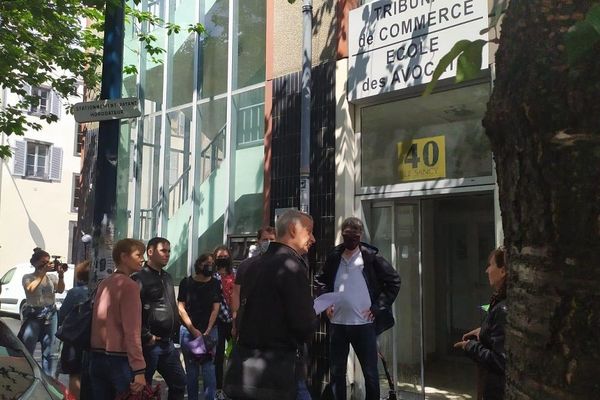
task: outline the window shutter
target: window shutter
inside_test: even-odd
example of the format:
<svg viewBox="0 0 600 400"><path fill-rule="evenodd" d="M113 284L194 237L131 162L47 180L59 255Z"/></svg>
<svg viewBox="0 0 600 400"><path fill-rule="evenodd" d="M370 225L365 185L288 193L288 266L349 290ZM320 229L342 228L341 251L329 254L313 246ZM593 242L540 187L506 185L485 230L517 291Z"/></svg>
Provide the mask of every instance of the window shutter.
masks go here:
<svg viewBox="0 0 600 400"><path fill-rule="evenodd" d="M21 176L25 176L26 161L26 157L27 145L26 141L18 140L20 141L16 141L15 146L13 160L14 164L13 165L13 175Z"/></svg>
<svg viewBox="0 0 600 400"><path fill-rule="evenodd" d="M63 149L59 147L52 146L50 149L50 172L49 176L51 181L61 181L62 169Z"/></svg>
<svg viewBox="0 0 600 400"><path fill-rule="evenodd" d="M62 106L60 97L56 91L52 90L51 89L50 109L51 114L52 114L56 115L59 119L61 116L61 106Z"/></svg>

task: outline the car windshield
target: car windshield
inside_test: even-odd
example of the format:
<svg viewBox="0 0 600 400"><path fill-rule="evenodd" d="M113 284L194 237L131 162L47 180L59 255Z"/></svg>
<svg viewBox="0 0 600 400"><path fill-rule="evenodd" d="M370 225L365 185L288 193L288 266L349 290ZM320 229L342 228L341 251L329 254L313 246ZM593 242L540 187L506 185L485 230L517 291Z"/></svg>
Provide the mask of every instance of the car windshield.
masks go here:
<svg viewBox="0 0 600 400"><path fill-rule="evenodd" d="M1 398L15 399L20 397L31 385L34 381L35 377L33 369L25 355L17 338L4 323L0 322L0 388Z"/></svg>

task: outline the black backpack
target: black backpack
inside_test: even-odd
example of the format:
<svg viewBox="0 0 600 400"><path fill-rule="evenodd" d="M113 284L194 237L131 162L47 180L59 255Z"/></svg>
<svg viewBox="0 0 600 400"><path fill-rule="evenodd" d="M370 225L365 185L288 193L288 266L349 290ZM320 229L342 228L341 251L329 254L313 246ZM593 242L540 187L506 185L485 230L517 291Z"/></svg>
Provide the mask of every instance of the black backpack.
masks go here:
<svg viewBox="0 0 600 400"><path fill-rule="evenodd" d="M87 350L90 348L91 330L94 298L95 292L87 300L77 305L71 310L68 312L56 333L56 337L62 341L71 345L79 349Z"/></svg>

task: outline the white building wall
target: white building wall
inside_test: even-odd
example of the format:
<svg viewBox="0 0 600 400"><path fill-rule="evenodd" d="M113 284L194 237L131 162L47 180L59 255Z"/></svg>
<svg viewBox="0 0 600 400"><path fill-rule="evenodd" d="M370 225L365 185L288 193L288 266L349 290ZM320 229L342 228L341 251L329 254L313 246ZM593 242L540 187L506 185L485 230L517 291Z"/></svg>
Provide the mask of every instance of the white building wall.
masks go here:
<svg viewBox="0 0 600 400"><path fill-rule="evenodd" d="M54 181L13 176L14 158L0 161L0 274L4 273L15 264L29 261L34 247L40 247L52 254L62 256L64 261L70 261L70 222L77 223L77 211L72 208L74 175L80 172L80 158L76 151L76 124L72 114L67 113L65 109L67 102L63 98L59 121L49 124L37 117L28 116L42 125L41 131L29 131L22 137L1 135L0 140L3 144L9 144L14 149L17 140L32 140L51 144L62 149L62 169L60 180ZM18 100L17 95L5 92L6 104L13 104ZM68 99L71 104L81 100L76 97ZM84 90L80 86L79 93Z"/></svg>

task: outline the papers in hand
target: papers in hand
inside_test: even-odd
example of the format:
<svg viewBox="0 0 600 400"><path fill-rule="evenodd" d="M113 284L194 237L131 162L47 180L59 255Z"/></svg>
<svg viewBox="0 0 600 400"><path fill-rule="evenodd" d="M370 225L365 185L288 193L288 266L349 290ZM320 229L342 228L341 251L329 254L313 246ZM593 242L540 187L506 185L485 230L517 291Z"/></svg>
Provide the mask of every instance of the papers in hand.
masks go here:
<svg viewBox="0 0 600 400"><path fill-rule="evenodd" d="M326 293L314 299L314 309L317 315L336 303L339 300L341 293L337 292L332 292L330 293Z"/></svg>

